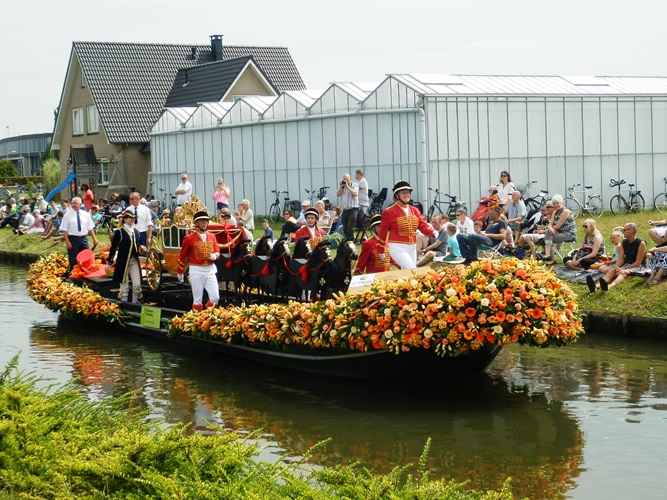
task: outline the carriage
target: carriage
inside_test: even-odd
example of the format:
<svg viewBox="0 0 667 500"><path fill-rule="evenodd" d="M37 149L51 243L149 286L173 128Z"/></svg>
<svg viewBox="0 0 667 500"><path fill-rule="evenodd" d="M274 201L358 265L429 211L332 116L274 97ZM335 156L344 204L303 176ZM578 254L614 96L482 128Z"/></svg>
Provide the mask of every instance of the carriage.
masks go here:
<svg viewBox="0 0 667 500"><path fill-rule="evenodd" d="M335 293L346 292L351 280L353 264L357 257L356 248L352 242L346 242L339 246L334 258L331 254L330 240L317 241L313 248L307 238L297 241L292 249L288 238L278 239L275 243L262 236L255 245L247 236L244 229L211 221L207 230L216 237L222 254L216 263L221 290L230 298L242 296L245 301L282 301L291 299L312 301L330 297ZM194 196L192 201L184 204L182 214L175 214L173 220L158 221L156 234L145 257L146 283L151 291L158 292L164 284L166 275L176 279L178 272L178 262L183 240L192 229L194 214L204 206Z"/></svg>

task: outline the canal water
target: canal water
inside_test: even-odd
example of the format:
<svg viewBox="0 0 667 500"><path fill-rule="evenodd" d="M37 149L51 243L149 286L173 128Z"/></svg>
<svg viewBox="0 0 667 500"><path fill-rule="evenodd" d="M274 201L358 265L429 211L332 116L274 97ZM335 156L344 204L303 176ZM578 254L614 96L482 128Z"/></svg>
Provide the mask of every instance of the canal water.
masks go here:
<svg viewBox="0 0 667 500"><path fill-rule="evenodd" d="M206 432L207 421L244 432L262 429L258 440L266 447L260 458L268 460L301 456L317 443L331 439L312 454L311 464L333 465L357 462L379 473L407 463L417 464L428 437L432 442L427 466L434 476L469 482L474 488L497 488L511 475L516 494L533 498L618 499L637 498L666 498L667 477L667 343L587 335L575 346L559 349L505 348L483 375L404 383L353 382L286 373L231 359L178 351L121 331L93 329L63 319L34 302L25 293L25 270L0 264L0 367L20 352L20 368L48 379L43 385L75 381L90 400L101 400L134 391L151 416L172 423L189 423L193 432Z"/></svg>

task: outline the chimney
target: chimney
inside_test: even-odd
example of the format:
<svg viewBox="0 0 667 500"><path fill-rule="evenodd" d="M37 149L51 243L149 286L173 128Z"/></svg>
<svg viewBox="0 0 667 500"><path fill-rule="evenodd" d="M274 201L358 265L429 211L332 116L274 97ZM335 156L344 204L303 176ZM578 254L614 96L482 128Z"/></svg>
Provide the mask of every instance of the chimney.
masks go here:
<svg viewBox="0 0 667 500"><path fill-rule="evenodd" d="M211 43L211 50L213 58L213 61L222 61L222 35L211 35L210 37Z"/></svg>

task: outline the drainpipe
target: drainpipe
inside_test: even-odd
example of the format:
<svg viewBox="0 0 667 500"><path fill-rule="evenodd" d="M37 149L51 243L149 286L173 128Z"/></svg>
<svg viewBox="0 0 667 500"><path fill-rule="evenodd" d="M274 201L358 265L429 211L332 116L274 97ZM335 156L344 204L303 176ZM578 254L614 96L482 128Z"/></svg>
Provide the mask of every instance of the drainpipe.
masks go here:
<svg viewBox="0 0 667 500"><path fill-rule="evenodd" d="M421 181L423 188L424 210L428 210L429 204L429 193L428 189L429 185L428 172L428 150L426 134L427 133L426 124L426 118L423 98L422 96L418 105L419 109L419 117L421 137L421 150L422 154L421 169Z"/></svg>

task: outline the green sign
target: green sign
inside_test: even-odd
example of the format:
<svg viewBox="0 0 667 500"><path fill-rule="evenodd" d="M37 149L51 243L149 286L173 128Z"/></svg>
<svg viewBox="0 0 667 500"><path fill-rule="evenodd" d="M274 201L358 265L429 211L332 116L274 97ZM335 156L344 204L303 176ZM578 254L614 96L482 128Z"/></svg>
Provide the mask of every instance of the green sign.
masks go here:
<svg viewBox="0 0 667 500"><path fill-rule="evenodd" d="M141 318L140 323L141 325L149 328L160 329L161 327L160 321L161 319L161 309L156 307L142 306L141 311Z"/></svg>

